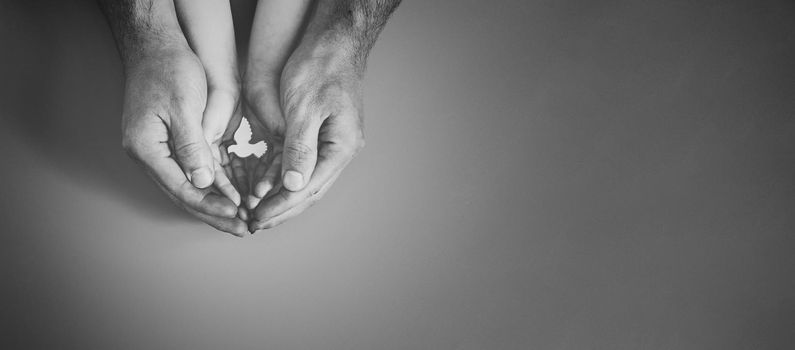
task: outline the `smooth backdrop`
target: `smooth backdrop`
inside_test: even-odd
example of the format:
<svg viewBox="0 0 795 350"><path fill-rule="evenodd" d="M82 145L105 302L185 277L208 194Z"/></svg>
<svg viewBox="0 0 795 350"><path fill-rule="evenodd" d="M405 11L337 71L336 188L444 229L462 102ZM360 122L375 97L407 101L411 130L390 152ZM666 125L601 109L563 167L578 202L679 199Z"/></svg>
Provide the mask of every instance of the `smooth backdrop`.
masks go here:
<svg viewBox="0 0 795 350"><path fill-rule="evenodd" d="M3 0L0 6L0 194L0 347L69 349L792 349L795 339L795 2L782 0L690 1L557 1L405 0L373 51L366 80L366 147L320 204L283 226L240 239L215 231L177 210L120 148L121 68L108 27L92 0ZM234 1L239 41L246 42L253 1Z"/></svg>

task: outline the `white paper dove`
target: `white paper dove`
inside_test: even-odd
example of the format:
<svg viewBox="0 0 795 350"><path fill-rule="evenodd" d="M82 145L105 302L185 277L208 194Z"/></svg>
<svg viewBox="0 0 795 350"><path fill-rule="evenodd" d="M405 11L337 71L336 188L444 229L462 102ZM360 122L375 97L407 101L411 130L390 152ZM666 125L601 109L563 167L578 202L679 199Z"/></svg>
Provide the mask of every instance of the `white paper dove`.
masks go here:
<svg viewBox="0 0 795 350"><path fill-rule="evenodd" d="M229 153L233 153L242 158L244 158L253 155L259 159L267 150L267 144L262 141L252 144L250 143L252 136L252 130L247 118L243 117L239 127L235 132L234 137L235 144L230 145L227 149Z"/></svg>

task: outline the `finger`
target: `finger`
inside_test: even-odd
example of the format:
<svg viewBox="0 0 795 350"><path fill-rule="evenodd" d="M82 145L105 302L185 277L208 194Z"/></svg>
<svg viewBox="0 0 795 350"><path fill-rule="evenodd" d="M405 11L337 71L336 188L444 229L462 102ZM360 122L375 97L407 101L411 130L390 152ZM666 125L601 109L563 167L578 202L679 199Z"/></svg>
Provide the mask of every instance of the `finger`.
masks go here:
<svg viewBox="0 0 795 350"><path fill-rule="evenodd" d="M263 178L268 171L274 164L272 157L262 157L260 161L255 170L253 178L254 179L253 183L254 185L252 188L252 195L259 197L263 196L257 196L257 192L256 188L259 183Z"/></svg>
<svg viewBox="0 0 795 350"><path fill-rule="evenodd" d="M281 214L311 197L313 193L317 194L323 186L327 183L348 164L364 145L360 119L351 113L340 116L332 116L324 121L319 137L322 141L319 150L319 160L309 185L305 189L292 194L285 190L271 190L271 194L258 206L253 218L261 222ZM281 185L285 185L282 177Z"/></svg>
<svg viewBox="0 0 795 350"><path fill-rule="evenodd" d="M241 197L233 185L230 181L220 164L216 164L215 171L215 178L214 185L221 193L234 202L236 206L240 206Z"/></svg>
<svg viewBox="0 0 795 350"><path fill-rule="evenodd" d="M245 159L241 158L234 154L230 154L230 166L239 192L245 195L249 195L249 181L247 176Z"/></svg>
<svg viewBox="0 0 795 350"><path fill-rule="evenodd" d="M188 207L183 207L188 213L198 218L207 224L221 231L229 233L242 238L248 230L248 226L245 220L238 218L223 218L202 213L199 212Z"/></svg>
<svg viewBox="0 0 795 350"><path fill-rule="evenodd" d="M198 188L205 188L210 186L214 181L214 158L204 136L200 122L200 116L195 115L190 111L182 109L176 112L171 124L170 130L173 136L174 152L176 158L188 179Z"/></svg>
<svg viewBox="0 0 795 350"><path fill-rule="evenodd" d="M215 171L214 186L223 194L233 201L236 205L240 205L241 199L241 195L237 190L236 184L232 182L233 178L230 165L229 164L229 157L226 151L226 147L220 144L225 131L221 131L215 144L211 144L211 149L214 153L213 156L216 162L215 167ZM207 136L207 130L205 127L205 139Z"/></svg>
<svg viewBox="0 0 795 350"><path fill-rule="evenodd" d="M247 222L249 218L249 213L247 209L243 207L239 207L238 210L238 218L239 218L244 221Z"/></svg>
<svg viewBox="0 0 795 350"><path fill-rule="evenodd" d="M331 143L323 146L321 155L313 176L310 182L303 190L297 191L290 191L286 189L282 189L277 193L263 200L256 209L254 217L257 224L261 224L308 200L317 200L321 194L321 190L335 178L350 161L355 153L355 150L338 144Z"/></svg>
<svg viewBox="0 0 795 350"><path fill-rule="evenodd" d="M254 209L264 197L272 190L276 187L276 184L279 180L281 172L281 157L277 156L269 165L261 167L264 169L264 174L262 174L257 178L261 179L254 185L253 194L254 201L249 204L249 208Z"/></svg>
<svg viewBox="0 0 795 350"><path fill-rule="evenodd" d="M182 202L173 194L167 191L164 191L170 199L185 211L209 225L221 231L233 234L238 237L243 237L248 230L248 226L245 220L234 218L219 217L202 213L186 205ZM163 188L162 184L158 183L159 187Z"/></svg>
<svg viewBox="0 0 795 350"><path fill-rule="evenodd" d="M165 156L156 156L152 156L139 158L140 162L144 164L148 172L162 189L179 204L185 208L207 215L226 218L234 218L237 212L237 206L230 200L220 195L213 193L208 189L197 189L188 181L178 165L171 157Z"/></svg>
<svg viewBox="0 0 795 350"><path fill-rule="evenodd" d="M282 181L285 188L291 191L298 191L304 188L310 180L316 164L317 158L317 146L319 130L322 123L322 119L307 115L301 111L295 112L291 111L292 115L288 116L287 120L285 141L282 156Z"/></svg>
<svg viewBox="0 0 795 350"><path fill-rule="evenodd" d="M331 178L326 184L324 184L313 200L304 201L296 206L289 209L283 213L276 216L260 222L252 222L249 226L249 232L253 233L257 230L262 229L268 229L273 228L281 224L298 215L318 202L318 200L324 196L327 191L328 191L342 172L339 172Z"/></svg>
<svg viewBox="0 0 795 350"><path fill-rule="evenodd" d="M227 129L231 129L236 130L240 122L239 118L234 118L237 105L237 93L220 89L213 89L208 93L207 104L204 111L202 122L202 126L206 141L210 145L214 147L213 151L216 159L220 161L220 152L218 148L223 140Z"/></svg>
<svg viewBox="0 0 795 350"><path fill-rule="evenodd" d="M238 188L236 181L233 174L230 162L230 157L224 145L219 145L219 149L221 160L221 166L226 176L235 187Z"/></svg>
<svg viewBox="0 0 795 350"><path fill-rule="evenodd" d="M248 181L249 191L252 187L253 177L252 175L254 174L256 168L259 163L259 158L256 157L252 155L250 156L245 158L246 172Z"/></svg>
<svg viewBox="0 0 795 350"><path fill-rule="evenodd" d="M186 209L187 211L209 225L221 231L227 232L239 237L243 237L248 231L248 226L245 221L238 218L221 218L200 213L187 208Z"/></svg>
<svg viewBox="0 0 795 350"><path fill-rule="evenodd" d="M168 130L165 124L161 119L152 115L135 118L130 118L131 122L125 123L123 143L125 149L132 159L144 168L148 174L162 190L180 205L208 215L223 217L233 217L236 209L231 201L206 189L202 190L196 188L189 182L180 166L173 157L168 141L169 139Z"/></svg>
<svg viewBox="0 0 795 350"><path fill-rule="evenodd" d="M252 209L256 207L261 199L261 197L256 196L256 189L259 184L260 180L269 167L267 160L263 156L259 161L252 178L253 179L252 184L253 182L252 190L248 195L246 204L248 209Z"/></svg>
<svg viewBox="0 0 795 350"><path fill-rule="evenodd" d="M240 201L242 201L242 197L246 194L238 183L235 173L232 168L232 162L231 157L235 157L235 155L230 155L227 151L225 146L221 145L219 148L221 153L223 173L235 189L235 193L239 194ZM240 202L236 203L239 207ZM241 174L244 176L246 174Z"/></svg>

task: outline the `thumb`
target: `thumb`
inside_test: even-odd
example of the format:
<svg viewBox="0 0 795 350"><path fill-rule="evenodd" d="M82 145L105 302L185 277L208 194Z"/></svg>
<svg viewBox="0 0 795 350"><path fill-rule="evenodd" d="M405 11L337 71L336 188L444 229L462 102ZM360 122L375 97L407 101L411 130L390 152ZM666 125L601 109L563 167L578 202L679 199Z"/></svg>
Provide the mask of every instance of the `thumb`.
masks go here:
<svg viewBox="0 0 795 350"><path fill-rule="evenodd" d="M321 123L320 118L307 118L289 118L286 127L284 147L282 157L282 182L285 188L290 191L299 191L305 187L312 175L317 159L317 149L318 135Z"/></svg>
<svg viewBox="0 0 795 350"><path fill-rule="evenodd" d="M199 118L187 118L183 116L173 121L171 131L173 136L174 150L177 161L186 175L189 181L197 188L205 188L210 186L214 181L214 161L210 148L205 140Z"/></svg>

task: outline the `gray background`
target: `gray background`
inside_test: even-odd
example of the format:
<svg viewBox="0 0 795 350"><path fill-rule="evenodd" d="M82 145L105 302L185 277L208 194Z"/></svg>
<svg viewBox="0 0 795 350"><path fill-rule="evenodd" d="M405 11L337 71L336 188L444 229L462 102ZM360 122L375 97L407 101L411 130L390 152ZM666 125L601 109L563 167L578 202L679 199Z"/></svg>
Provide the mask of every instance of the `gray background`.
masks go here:
<svg viewBox="0 0 795 350"><path fill-rule="evenodd" d="M366 92L368 145L320 204L282 227L240 240L215 231L178 211L121 151L119 123L123 79L111 35L93 1L3 1L0 10L0 94L2 178L0 264L3 345L62 348L468 349L785 349L795 345L795 117L795 3L788 1L406 1L391 21L371 57ZM238 28L245 27L252 1L237 2Z"/></svg>

